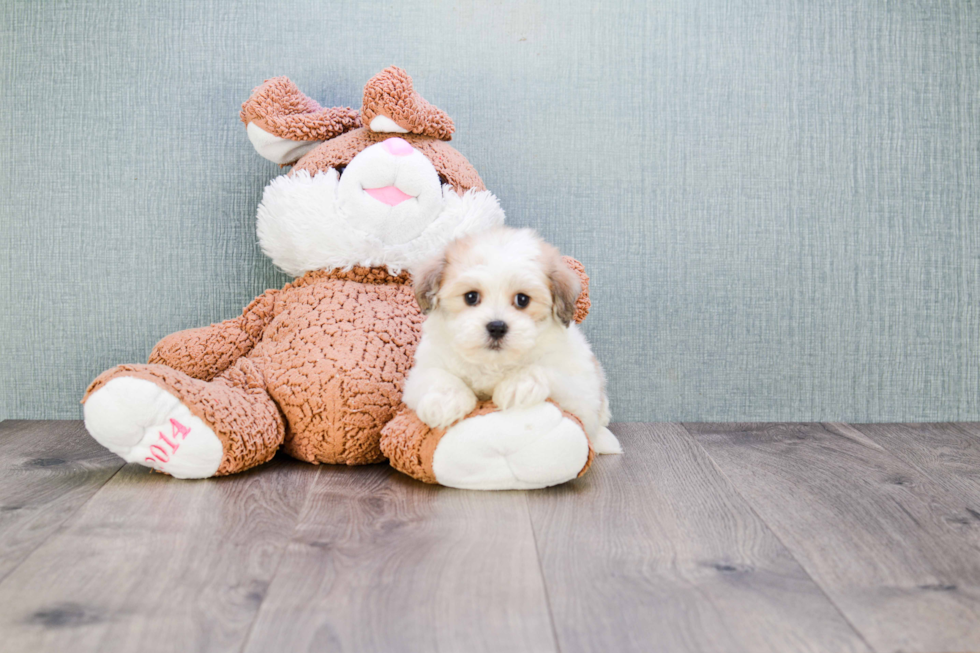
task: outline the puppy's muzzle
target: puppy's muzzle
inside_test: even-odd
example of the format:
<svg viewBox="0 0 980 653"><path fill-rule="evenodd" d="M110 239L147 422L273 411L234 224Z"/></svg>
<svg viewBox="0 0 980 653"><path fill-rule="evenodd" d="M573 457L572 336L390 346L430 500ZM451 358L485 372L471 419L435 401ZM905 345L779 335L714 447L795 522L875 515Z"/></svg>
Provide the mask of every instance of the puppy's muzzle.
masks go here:
<svg viewBox="0 0 980 653"><path fill-rule="evenodd" d="M506 334L508 330L508 326L506 322L498 320L487 323L486 329L492 341L499 342Z"/></svg>

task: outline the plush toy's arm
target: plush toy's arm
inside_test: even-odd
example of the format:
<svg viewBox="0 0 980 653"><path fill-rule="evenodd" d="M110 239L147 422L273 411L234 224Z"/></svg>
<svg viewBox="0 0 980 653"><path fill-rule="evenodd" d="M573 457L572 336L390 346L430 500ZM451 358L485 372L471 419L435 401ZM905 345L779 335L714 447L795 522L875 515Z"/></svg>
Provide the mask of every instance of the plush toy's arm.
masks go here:
<svg viewBox="0 0 980 653"><path fill-rule="evenodd" d="M263 331L274 316L274 303L279 290L269 290L250 303L239 317L205 327L190 329L171 334L156 344L151 353L148 362L152 364L162 364L185 373L194 378L209 381L251 350L261 337Z"/></svg>
<svg viewBox="0 0 980 653"><path fill-rule="evenodd" d="M576 311L574 317L575 323L581 323L586 317L590 311L591 303L589 293L589 277L581 263L572 257L564 256L562 261L580 278L582 289L576 302Z"/></svg>

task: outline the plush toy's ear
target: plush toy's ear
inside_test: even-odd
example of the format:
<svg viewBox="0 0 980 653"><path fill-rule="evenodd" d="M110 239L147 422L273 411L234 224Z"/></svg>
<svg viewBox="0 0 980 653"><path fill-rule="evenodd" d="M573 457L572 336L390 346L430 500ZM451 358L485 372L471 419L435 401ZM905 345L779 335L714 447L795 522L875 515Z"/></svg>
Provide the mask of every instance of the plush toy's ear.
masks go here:
<svg viewBox="0 0 980 653"><path fill-rule="evenodd" d="M442 255L437 258L431 260L418 269L413 277L414 290L417 302L424 314L428 313L437 306L437 295L442 283L447 262L446 256Z"/></svg>
<svg viewBox="0 0 980 653"><path fill-rule="evenodd" d="M306 96L287 77L278 77L267 80L253 91L251 96L242 106L240 117L257 152L265 158L282 165L290 164L321 143L360 126L359 114L356 110L345 107L322 108L317 102Z"/></svg>
<svg viewBox="0 0 980 653"><path fill-rule="evenodd" d="M550 246L546 252L549 283L551 287L553 304L553 310L555 317L567 327L576 316L576 303L582 288L578 275L568 267L556 249Z"/></svg>
<svg viewBox="0 0 980 653"><path fill-rule="evenodd" d="M414 90L412 78L403 70L392 65L375 76L365 85L361 115L362 121L371 131L378 132L410 133L433 137L442 140L450 140L454 131L453 121L442 111L425 100Z"/></svg>

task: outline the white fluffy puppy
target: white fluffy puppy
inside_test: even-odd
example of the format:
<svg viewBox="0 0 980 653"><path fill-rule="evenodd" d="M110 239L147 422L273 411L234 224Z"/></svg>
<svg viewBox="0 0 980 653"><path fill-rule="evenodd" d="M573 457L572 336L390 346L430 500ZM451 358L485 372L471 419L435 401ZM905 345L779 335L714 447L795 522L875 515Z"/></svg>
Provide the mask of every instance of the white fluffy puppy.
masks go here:
<svg viewBox="0 0 980 653"><path fill-rule="evenodd" d="M539 238L532 230L501 227L455 240L444 253L417 270L414 276L416 298L427 318L415 357L415 364L406 381L403 400L430 428L449 426L473 410L478 400L490 399L502 410L532 406L549 399L580 419L597 453L622 453L621 446L607 427L610 418L604 374L584 335L572 321L581 285L577 276L565 265L556 249Z"/></svg>

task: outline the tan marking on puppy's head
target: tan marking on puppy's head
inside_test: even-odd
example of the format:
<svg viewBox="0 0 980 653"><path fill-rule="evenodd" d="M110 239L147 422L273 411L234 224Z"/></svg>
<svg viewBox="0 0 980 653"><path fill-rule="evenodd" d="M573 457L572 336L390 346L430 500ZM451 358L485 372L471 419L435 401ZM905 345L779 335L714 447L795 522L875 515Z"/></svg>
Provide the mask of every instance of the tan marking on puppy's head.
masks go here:
<svg viewBox="0 0 980 653"><path fill-rule="evenodd" d="M423 314L427 314L437 306L437 295L443 279L446 262L445 255L440 255L424 264L413 276L413 288L417 302Z"/></svg>
<svg viewBox="0 0 980 653"><path fill-rule="evenodd" d="M555 316L565 327L569 326L576 314L576 302L581 291L581 283L578 277L565 263L557 248L541 240L541 262L543 268L546 272L552 295L552 309Z"/></svg>
<svg viewBox="0 0 980 653"><path fill-rule="evenodd" d="M427 314L438 306L439 302L438 294L447 278L452 278L452 263L459 261L464 251L468 249L471 242L471 235L452 241L441 254L431 259L421 266L413 275L413 287L417 301L423 313Z"/></svg>

